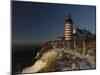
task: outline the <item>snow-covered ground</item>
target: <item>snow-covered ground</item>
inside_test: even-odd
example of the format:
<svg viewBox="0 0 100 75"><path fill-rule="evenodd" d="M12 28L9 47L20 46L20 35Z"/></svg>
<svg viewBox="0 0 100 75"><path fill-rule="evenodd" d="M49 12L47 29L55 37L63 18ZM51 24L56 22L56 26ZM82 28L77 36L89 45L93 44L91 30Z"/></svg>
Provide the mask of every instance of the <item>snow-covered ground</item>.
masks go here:
<svg viewBox="0 0 100 75"><path fill-rule="evenodd" d="M47 52L46 52L42 55L40 59L36 61L36 63L30 67L29 67L25 69L24 69L22 73L31 73L38 72L43 69L44 69L50 65L48 64L53 64L53 61L54 63L57 57L57 54L58 52L52 50Z"/></svg>
<svg viewBox="0 0 100 75"><path fill-rule="evenodd" d="M81 54L77 53L76 54L75 56L74 53L72 50L66 50L59 48L54 49L48 50L48 51L43 53L41 57L37 60L35 64L30 67L25 68L22 72L23 73L29 73L44 72L58 71L62 71L75 70L80 70L91 69L95 69L96 66L95 63L94 59L95 61L95 57L96 56L92 55L93 56L87 55L83 57Z"/></svg>

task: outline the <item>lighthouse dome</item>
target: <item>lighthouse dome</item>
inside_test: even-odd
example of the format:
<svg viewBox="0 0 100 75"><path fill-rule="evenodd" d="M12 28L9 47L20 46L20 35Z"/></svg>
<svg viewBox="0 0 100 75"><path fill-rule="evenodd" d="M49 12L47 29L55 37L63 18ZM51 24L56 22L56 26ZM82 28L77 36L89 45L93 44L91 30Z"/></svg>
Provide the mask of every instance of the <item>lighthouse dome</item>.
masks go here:
<svg viewBox="0 0 100 75"><path fill-rule="evenodd" d="M73 24L72 20L70 15L68 15L65 21L65 23L69 24Z"/></svg>

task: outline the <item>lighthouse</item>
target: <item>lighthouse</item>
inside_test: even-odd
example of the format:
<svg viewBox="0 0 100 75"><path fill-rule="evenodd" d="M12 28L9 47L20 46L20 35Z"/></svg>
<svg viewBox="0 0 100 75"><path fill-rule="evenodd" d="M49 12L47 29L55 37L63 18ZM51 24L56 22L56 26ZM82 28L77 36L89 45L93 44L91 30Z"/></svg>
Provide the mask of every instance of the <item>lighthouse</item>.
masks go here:
<svg viewBox="0 0 100 75"><path fill-rule="evenodd" d="M69 15L66 17L65 24L65 34L64 32L65 41L69 41L73 40L73 26L72 28L73 23L71 17L71 15Z"/></svg>

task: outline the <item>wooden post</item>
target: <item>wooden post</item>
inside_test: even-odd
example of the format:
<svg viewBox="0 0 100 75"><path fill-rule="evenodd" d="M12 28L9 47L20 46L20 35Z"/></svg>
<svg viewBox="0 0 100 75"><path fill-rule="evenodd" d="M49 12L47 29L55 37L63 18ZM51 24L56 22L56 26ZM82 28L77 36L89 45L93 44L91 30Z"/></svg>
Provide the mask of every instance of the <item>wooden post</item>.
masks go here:
<svg viewBox="0 0 100 75"><path fill-rule="evenodd" d="M61 41L59 41L59 47L61 50Z"/></svg>
<svg viewBox="0 0 100 75"><path fill-rule="evenodd" d="M65 49L65 44L63 40L63 49Z"/></svg>
<svg viewBox="0 0 100 75"><path fill-rule="evenodd" d="M85 49L86 49L85 46L85 41L83 39L83 55L84 57L86 52Z"/></svg>
<svg viewBox="0 0 100 75"><path fill-rule="evenodd" d="M76 44L74 40L74 54L76 57Z"/></svg>
<svg viewBox="0 0 100 75"><path fill-rule="evenodd" d="M58 45L57 41L56 40L56 49Z"/></svg>

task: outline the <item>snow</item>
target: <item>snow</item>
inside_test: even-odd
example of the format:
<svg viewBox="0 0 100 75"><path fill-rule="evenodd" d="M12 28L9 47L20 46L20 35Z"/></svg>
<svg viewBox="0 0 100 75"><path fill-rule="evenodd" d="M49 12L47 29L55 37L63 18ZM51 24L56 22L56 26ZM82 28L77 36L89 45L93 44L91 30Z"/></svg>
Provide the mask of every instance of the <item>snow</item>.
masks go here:
<svg viewBox="0 0 100 75"><path fill-rule="evenodd" d="M76 70L80 70L91 69L95 69L96 65L95 66L95 62L93 62L93 59L95 56L86 55L84 58L81 54L77 53L76 52L76 56L74 56L74 52L73 52L70 50L67 51L60 48L56 48L58 49L52 49L47 52L43 53L43 54L39 60L37 60L35 64L30 67L29 67L25 69L24 69L22 73L31 73L42 72L46 71L44 72L57 71L63 71Z"/></svg>
<svg viewBox="0 0 100 75"><path fill-rule="evenodd" d="M22 73L34 73L39 71L47 67L47 66L50 62L50 65L54 60L55 62L55 60L57 56L57 52L53 51L49 51L45 53L44 53L40 59L38 60L37 61L35 64L30 67L29 67L25 69L24 69Z"/></svg>

